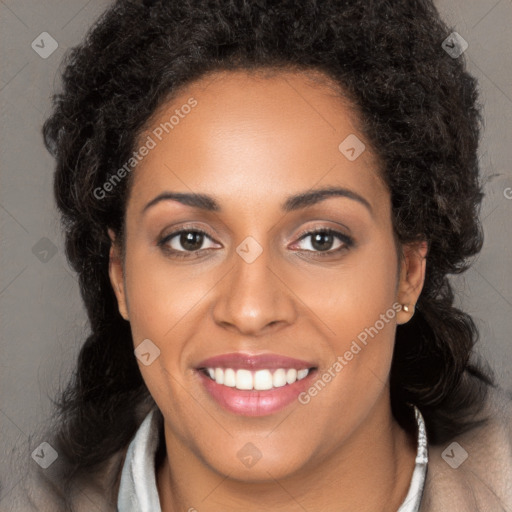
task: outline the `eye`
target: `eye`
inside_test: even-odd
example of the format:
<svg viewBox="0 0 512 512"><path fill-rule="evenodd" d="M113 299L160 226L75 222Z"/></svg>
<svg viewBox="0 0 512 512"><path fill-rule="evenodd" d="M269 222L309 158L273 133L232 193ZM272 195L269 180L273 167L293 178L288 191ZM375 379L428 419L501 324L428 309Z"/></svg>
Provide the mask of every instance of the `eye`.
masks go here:
<svg viewBox="0 0 512 512"><path fill-rule="evenodd" d="M197 228L191 229L183 228L167 235L160 239L157 244L165 252L178 257L195 257L199 255L197 252L208 249L215 248L215 243L205 247L203 244L208 241L214 242L207 232Z"/></svg>
<svg viewBox="0 0 512 512"><path fill-rule="evenodd" d="M210 235L206 231L196 228L191 228L183 227L164 236L156 244L168 255L179 258L199 257L203 251L219 247L215 243ZM299 240L296 244L301 250L312 253L319 256L331 256L351 248L354 244L353 239L345 234L329 228L320 228L320 229L307 231L301 234ZM209 245L205 246L203 245L209 241Z"/></svg>
<svg viewBox="0 0 512 512"><path fill-rule="evenodd" d="M354 244L353 239L343 233L327 228L322 228L311 231L309 231L300 235L299 242L304 242L301 248L305 251L319 253L321 256L326 255L331 255L351 248Z"/></svg>

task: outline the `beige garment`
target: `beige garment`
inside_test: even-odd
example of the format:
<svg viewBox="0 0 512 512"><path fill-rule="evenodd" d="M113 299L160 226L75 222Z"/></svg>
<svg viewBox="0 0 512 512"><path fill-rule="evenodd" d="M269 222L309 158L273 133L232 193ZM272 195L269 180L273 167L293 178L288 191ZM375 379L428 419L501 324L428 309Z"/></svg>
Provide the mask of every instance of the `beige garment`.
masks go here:
<svg viewBox="0 0 512 512"><path fill-rule="evenodd" d="M512 512L512 397L502 392L492 392L489 396L488 409L491 415L488 424L474 429L440 446L430 446L428 473L420 512L439 512L443 511L466 512ZM455 441L467 454L467 458L456 468L451 467L447 460L456 466L457 461L449 456L462 450L456 446L450 447Z"/></svg>
<svg viewBox="0 0 512 512"><path fill-rule="evenodd" d="M512 512L512 398L501 391L492 390L489 395L487 409L490 413L490 421L440 446L429 445L429 459L427 477L420 512ZM23 478L18 484L0 503L0 512L67 512L58 485L53 484L57 479L58 470L57 461L44 471L32 462L28 453L29 463L23 465ZM71 497L74 512L115 512L120 475L126 453L126 449L111 457L107 465L101 473L89 476L80 483L76 483Z"/></svg>

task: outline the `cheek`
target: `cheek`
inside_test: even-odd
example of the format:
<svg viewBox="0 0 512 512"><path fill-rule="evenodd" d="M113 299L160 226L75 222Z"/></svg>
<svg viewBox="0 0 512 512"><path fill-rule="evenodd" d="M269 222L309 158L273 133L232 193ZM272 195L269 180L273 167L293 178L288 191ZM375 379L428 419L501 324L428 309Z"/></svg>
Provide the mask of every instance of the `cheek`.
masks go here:
<svg viewBox="0 0 512 512"><path fill-rule="evenodd" d="M320 267L308 269L307 275L303 273L300 278L294 277L293 289L305 302L324 324L333 337L345 340L356 335L366 327L374 324L395 302L397 277L397 258L395 246L390 238L381 236L374 239L349 255L336 267ZM290 279L294 272L290 271Z"/></svg>
<svg viewBox="0 0 512 512"><path fill-rule="evenodd" d="M189 337L190 320L193 316L194 309L207 292L197 285L201 280L195 280L192 287L190 276L176 268L171 268L164 258L156 257L151 248L143 248L128 245L126 260L126 293L128 300L130 324L135 348L145 340L149 339L159 350L158 356L147 366L139 361L139 369L150 393L161 410L169 411L170 416L183 416L183 411L188 410L190 403L179 392L183 384L178 383L182 378L184 354L189 350L186 341Z"/></svg>
<svg viewBox="0 0 512 512"><path fill-rule="evenodd" d="M152 338L162 341L172 335L172 331L179 322L186 320L187 316L204 295L208 287L208 283L198 279L191 279L190 272L180 271L179 266L171 267L163 257L156 257L147 250L134 248L131 252L127 251L126 268L126 293L128 298L130 321L135 343L144 338Z"/></svg>
<svg viewBox="0 0 512 512"><path fill-rule="evenodd" d="M387 381L393 353L396 324L396 314L399 306L396 300L397 256L395 247L392 240L382 237L379 243L373 242L365 247L361 248L336 269L324 270L317 270L313 279L302 280L294 289L299 297L307 297L306 304L314 314L316 324L323 333L323 352L330 355L324 362L324 373L330 368L336 375L333 386L329 386L345 396L361 396L361 389L368 389L368 396L378 394ZM337 371L332 367L338 362Z"/></svg>

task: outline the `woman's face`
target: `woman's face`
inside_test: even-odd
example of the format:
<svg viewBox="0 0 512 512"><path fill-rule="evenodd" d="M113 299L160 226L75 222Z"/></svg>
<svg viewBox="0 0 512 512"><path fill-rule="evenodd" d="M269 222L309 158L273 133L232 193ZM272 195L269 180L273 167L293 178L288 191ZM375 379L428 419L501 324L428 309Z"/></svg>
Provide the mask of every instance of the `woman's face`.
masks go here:
<svg viewBox="0 0 512 512"><path fill-rule="evenodd" d="M380 434L375 428L390 420L388 380L396 325L411 318L398 304L415 304L423 282L425 246L418 251L407 251L400 273L392 229L390 195L378 174L378 161L351 119L354 114L328 86L312 83L303 75L288 73L262 79L240 72L217 73L192 84L155 116L151 127L139 140L149 148L136 167L126 213L125 259L121 264L115 247L112 252L111 277L121 312L130 322L142 377L165 418L167 451L183 455L233 478L253 481L284 477L325 462L333 455L363 439L375 441ZM328 189L338 192L314 194Z"/></svg>

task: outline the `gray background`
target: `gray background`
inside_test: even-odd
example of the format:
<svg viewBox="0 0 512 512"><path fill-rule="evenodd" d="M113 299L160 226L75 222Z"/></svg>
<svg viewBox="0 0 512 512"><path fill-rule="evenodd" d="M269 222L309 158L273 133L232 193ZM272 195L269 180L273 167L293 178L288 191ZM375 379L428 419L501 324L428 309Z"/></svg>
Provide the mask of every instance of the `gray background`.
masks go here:
<svg viewBox="0 0 512 512"><path fill-rule="evenodd" d="M10 490L17 484L18 475L11 478L8 453L15 449L25 451L28 456L42 442L37 433L51 412L51 398L66 381L86 332L85 318L76 280L65 259L57 214L53 203L52 186L53 160L43 147L40 125L50 112L49 96L59 84L58 76L61 59L67 50L79 42L92 22L111 3L106 0L0 0L1 26L1 52L0 95L2 115L0 193L0 341L1 359L0 382L0 435L1 443L0 480L5 487L0 496L0 505L8 503ZM483 175L495 177L487 183L482 213L486 244L469 272L454 279L459 305L473 316L482 333L478 351L489 361L502 385L512 388L512 344L509 339L512 328L512 228L512 188L508 200L504 193L512 184L512 51L512 0L441 0L437 5L445 19L470 45L464 54L470 71L479 79L486 123L480 154ZM44 59L31 46L34 40L40 52L49 52L51 45L47 36L39 35L48 32L58 42L58 48Z"/></svg>

